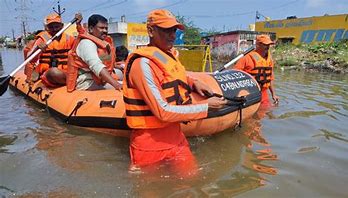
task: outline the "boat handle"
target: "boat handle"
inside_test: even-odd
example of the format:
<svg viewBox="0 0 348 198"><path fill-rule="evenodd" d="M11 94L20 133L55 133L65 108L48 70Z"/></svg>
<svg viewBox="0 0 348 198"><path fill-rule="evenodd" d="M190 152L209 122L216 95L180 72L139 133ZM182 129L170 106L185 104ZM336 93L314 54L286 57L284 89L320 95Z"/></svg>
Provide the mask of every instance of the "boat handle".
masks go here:
<svg viewBox="0 0 348 198"><path fill-rule="evenodd" d="M100 100L100 108L108 107L113 108L115 108L117 101L117 100L106 101L102 100L101 102Z"/></svg>

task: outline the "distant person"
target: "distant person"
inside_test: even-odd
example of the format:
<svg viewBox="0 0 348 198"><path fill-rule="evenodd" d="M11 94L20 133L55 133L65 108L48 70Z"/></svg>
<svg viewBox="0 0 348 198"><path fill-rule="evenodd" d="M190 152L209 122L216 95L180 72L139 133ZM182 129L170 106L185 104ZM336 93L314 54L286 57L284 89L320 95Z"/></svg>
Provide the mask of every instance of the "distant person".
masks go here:
<svg viewBox="0 0 348 198"><path fill-rule="evenodd" d="M26 72L28 81L37 81L40 77L43 83L48 87L57 87L65 85L66 81L66 77L68 52L72 47L75 38L65 33L63 33L53 41L47 47L46 43L49 39L58 33L64 26L61 18L57 13L53 13L48 15L45 19L45 31L40 32L36 37L37 37L31 51L27 56L29 56L39 48L43 51L40 54L30 62L27 68ZM82 15L78 13L74 16L78 19L77 22L77 26L82 27L80 23L82 19ZM38 61L38 64L35 63Z"/></svg>
<svg viewBox="0 0 348 198"><path fill-rule="evenodd" d="M261 90L261 106L269 106L270 104L268 93L268 89L270 92L274 103L279 103L279 97L275 95L274 84L274 73L273 71L274 63L269 50L271 44L275 44L268 35L258 35L256 38L256 49L245 56L238 61L234 67L236 69L244 71L252 75L256 80L260 86Z"/></svg>
<svg viewBox="0 0 348 198"><path fill-rule="evenodd" d="M105 83L109 83L114 88L118 90L122 90L122 85L115 80L111 75L115 62L115 50L112 39L108 35L108 22L106 18L98 14L94 14L88 18L88 33L79 34L69 54L68 61L67 86L68 93L76 90L96 90L105 89Z"/></svg>
<svg viewBox="0 0 348 198"><path fill-rule="evenodd" d="M125 62L128 56L129 52L127 48L123 45L121 46L116 47L116 62L114 71L118 78L118 80L123 80L123 75L125 64Z"/></svg>
<svg viewBox="0 0 348 198"><path fill-rule="evenodd" d="M150 42L148 46L136 50L127 58L123 88L127 124L132 129L130 140L131 170L151 165L161 162L166 161L172 164L174 169L184 176L188 176L196 172L196 166L195 159L191 152L185 136L180 127L181 122L206 118L208 113L208 109L218 109L223 107L228 102L222 98L212 97L199 104L192 104L191 91L194 91L204 96L203 92L207 92L212 93L211 89L204 83L187 75L185 68L180 62L176 55L176 51L173 47L176 36L176 29L184 30L184 26L178 22L173 14L166 10L154 10L149 13L147 19L147 30L150 38Z"/></svg>

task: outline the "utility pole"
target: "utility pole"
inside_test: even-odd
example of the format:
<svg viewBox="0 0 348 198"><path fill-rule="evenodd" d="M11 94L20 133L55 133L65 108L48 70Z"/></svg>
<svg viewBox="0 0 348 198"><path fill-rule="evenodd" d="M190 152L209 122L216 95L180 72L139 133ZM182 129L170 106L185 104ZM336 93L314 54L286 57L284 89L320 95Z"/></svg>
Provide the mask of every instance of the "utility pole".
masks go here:
<svg viewBox="0 0 348 198"><path fill-rule="evenodd" d="M22 23L23 29L23 34L25 38L26 36L26 28L24 20Z"/></svg>
<svg viewBox="0 0 348 198"><path fill-rule="evenodd" d="M15 41L15 37L14 32L15 32L13 28L12 29L12 35L13 41Z"/></svg>
<svg viewBox="0 0 348 198"><path fill-rule="evenodd" d="M28 24L28 20L35 20L27 14L28 10L29 12L30 10L27 4L27 0L18 0L15 2L19 4L19 6L15 8L15 12L16 10L18 13L18 14L15 18L20 20L20 25L23 37L23 39L26 38L27 34L28 29L29 31Z"/></svg>
<svg viewBox="0 0 348 198"><path fill-rule="evenodd" d="M53 9L60 17L65 11L65 8L61 9L63 10L61 12L60 1L58 0L57 5L58 3L57 8L58 6L58 10L57 12L54 6Z"/></svg>

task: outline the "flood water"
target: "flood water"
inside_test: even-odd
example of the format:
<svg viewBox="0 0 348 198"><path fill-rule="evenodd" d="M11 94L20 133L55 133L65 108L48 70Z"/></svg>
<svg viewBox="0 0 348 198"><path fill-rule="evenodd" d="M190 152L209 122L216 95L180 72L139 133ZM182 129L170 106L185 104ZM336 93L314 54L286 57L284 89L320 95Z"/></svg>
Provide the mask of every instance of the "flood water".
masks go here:
<svg viewBox="0 0 348 198"><path fill-rule="evenodd" d="M243 121L242 128L231 129L214 136L189 138L190 145L200 167L198 176L185 180L167 169L145 174L128 173L129 158L128 147L129 142L127 138L96 133L89 130L67 125L52 117L43 109L10 90L0 97L0 197L152 197L348 197L348 75L297 71L276 70L276 90L281 99L279 106L272 108L266 113L259 112L251 119ZM1 49L4 73L9 74L22 60L22 51Z"/></svg>

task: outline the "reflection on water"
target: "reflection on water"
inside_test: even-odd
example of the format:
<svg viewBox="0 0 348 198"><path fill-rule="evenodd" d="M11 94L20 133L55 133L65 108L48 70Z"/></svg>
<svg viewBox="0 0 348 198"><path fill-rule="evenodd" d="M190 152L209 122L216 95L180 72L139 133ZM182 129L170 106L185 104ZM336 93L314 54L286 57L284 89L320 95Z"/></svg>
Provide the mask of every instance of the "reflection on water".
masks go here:
<svg viewBox="0 0 348 198"><path fill-rule="evenodd" d="M317 137L322 136L326 138L327 140L331 140L329 139L332 138L343 141L348 143L348 139L344 137L347 137L341 133L331 132L328 130L324 129L320 129L321 132L323 133L315 135L311 136L313 137Z"/></svg>
<svg viewBox="0 0 348 198"><path fill-rule="evenodd" d="M4 153L8 151L8 149L6 148L8 145L12 145L13 143L17 138L17 136L3 135L1 135L0 138L0 153Z"/></svg>
<svg viewBox="0 0 348 198"><path fill-rule="evenodd" d="M242 128L230 129L220 134L208 137L195 137L188 140L199 165L199 173L195 178L184 179L174 174L169 167L163 166L154 167L159 170L155 173L143 174L128 174L129 159L128 146L129 142L127 138L95 133L86 129L67 125L53 118L44 110L11 91L7 91L0 99L0 107L3 112L0 116L0 195L19 197L230 197L234 196L243 197L347 197L346 183L348 183L347 172L348 134L347 128L348 118L348 77L343 75L312 73L293 71L276 72L276 90L281 99L279 106L266 111L260 111L252 118L243 122ZM1 50L5 74L21 63L22 53L14 50Z"/></svg>

